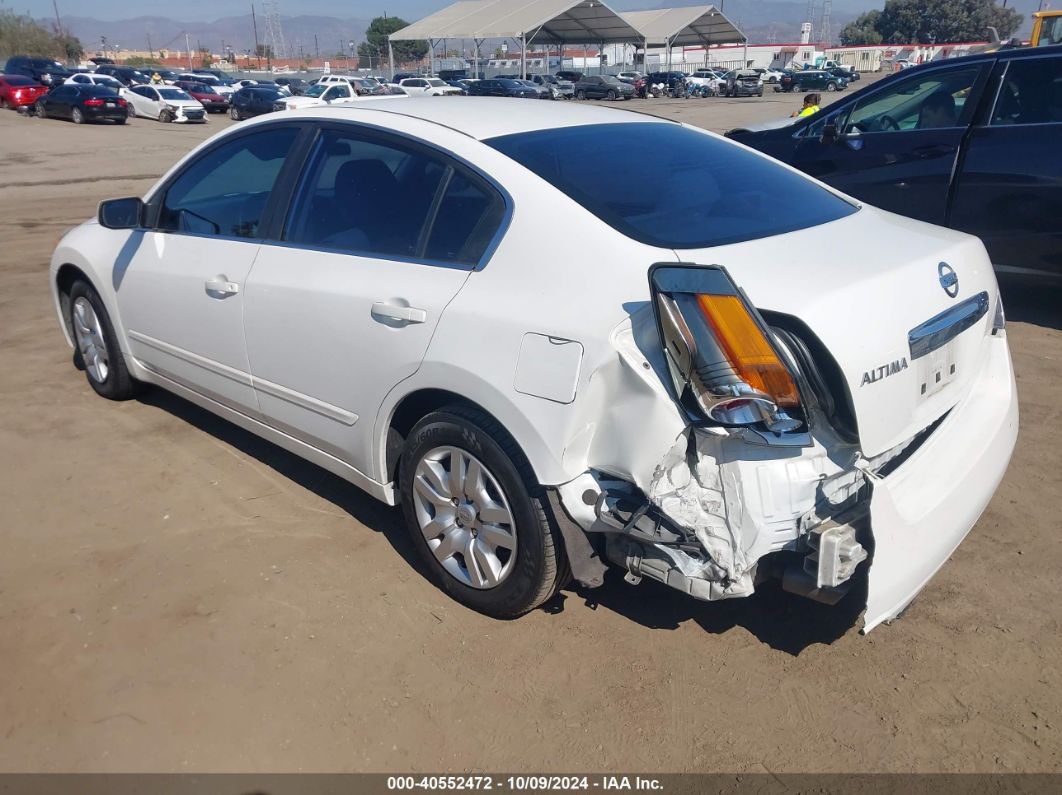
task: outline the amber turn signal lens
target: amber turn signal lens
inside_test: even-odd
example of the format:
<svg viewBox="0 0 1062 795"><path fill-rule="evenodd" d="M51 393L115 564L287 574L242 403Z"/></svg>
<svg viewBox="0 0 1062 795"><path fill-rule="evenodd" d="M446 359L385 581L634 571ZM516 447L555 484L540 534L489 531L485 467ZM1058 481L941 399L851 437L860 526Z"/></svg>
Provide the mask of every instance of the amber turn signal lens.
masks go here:
<svg viewBox="0 0 1062 795"><path fill-rule="evenodd" d="M789 371L780 359L762 330L752 317L740 297L732 295L713 295L699 294L696 299L718 341L724 354L740 378L754 388L772 397L778 406L792 407L800 405L798 389Z"/></svg>

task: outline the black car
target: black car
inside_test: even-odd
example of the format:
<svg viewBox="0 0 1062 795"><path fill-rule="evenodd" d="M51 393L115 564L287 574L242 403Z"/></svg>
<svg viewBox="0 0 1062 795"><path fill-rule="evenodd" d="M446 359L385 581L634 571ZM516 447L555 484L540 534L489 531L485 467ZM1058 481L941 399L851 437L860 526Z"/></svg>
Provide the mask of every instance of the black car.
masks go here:
<svg viewBox="0 0 1062 795"><path fill-rule="evenodd" d="M108 120L125 125L128 113L126 100L122 98L112 89L101 85L63 84L54 88L35 102L35 111L38 116L44 118L52 117L69 119L78 125L86 122Z"/></svg>
<svg viewBox="0 0 1062 795"><path fill-rule="evenodd" d="M538 99L538 90L511 79L495 78L476 81L469 85L467 93L471 96L491 96L525 98Z"/></svg>
<svg viewBox="0 0 1062 795"><path fill-rule="evenodd" d="M852 94L814 114L771 129L735 129L726 135L760 150L870 204L923 221L952 227L981 237L998 272L1062 280L1062 45L1006 50L932 62L895 73Z"/></svg>
<svg viewBox="0 0 1062 795"><path fill-rule="evenodd" d="M237 121L271 112L274 108L274 103L284 98L285 94L275 88L258 86L248 86L236 91L232 96L229 109L230 117Z"/></svg>
<svg viewBox="0 0 1062 795"><path fill-rule="evenodd" d="M9 75L21 75L48 86L55 86L61 84L74 73L59 62L50 59L26 56L13 56L7 60L3 73Z"/></svg>
<svg viewBox="0 0 1062 795"><path fill-rule="evenodd" d="M687 75L681 72L672 71L654 72L648 74L645 79L648 86L663 85L667 89L674 92L682 92L685 88Z"/></svg>
<svg viewBox="0 0 1062 795"><path fill-rule="evenodd" d="M798 70L785 73L780 81L780 88L782 92L821 90L832 92L845 89L848 85L848 79L842 76L838 76L824 70Z"/></svg>
<svg viewBox="0 0 1062 795"><path fill-rule="evenodd" d="M732 97L763 96L763 84L761 75L757 71L750 69L743 69L739 70L733 70L727 73L725 86L722 91L726 97Z"/></svg>
<svg viewBox="0 0 1062 795"><path fill-rule="evenodd" d="M622 81L611 75L602 76L586 76L574 84L575 98L580 100L588 98L614 100L621 98L627 100L635 96L635 89L632 84Z"/></svg>
<svg viewBox="0 0 1062 795"><path fill-rule="evenodd" d="M561 80L566 80L573 83L575 83L584 78L584 73L577 71L563 70L555 73L556 77Z"/></svg>
<svg viewBox="0 0 1062 795"><path fill-rule="evenodd" d="M119 66L111 64L106 64L98 67L95 73L113 77L127 87L139 85L147 85L151 83L151 75L149 71L144 71L135 68Z"/></svg>
<svg viewBox="0 0 1062 795"><path fill-rule="evenodd" d="M306 81L299 78L278 77L274 80L277 85L286 87L290 91L293 96L301 96L309 85Z"/></svg>
<svg viewBox="0 0 1062 795"><path fill-rule="evenodd" d="M849 83L857 81L861 79L859 72L853 69L841 66L837 66L826 69L829 73L837 77L845 78Z"/></svg>

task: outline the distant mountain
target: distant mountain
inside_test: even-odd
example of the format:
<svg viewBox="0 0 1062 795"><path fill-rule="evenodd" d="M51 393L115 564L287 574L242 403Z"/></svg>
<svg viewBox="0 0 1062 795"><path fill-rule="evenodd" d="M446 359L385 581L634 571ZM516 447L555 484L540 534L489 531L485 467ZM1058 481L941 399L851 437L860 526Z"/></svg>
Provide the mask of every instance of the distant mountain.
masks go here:
<svg viewBox="0 0 1062 795"><path fill-rule="evenodd" d="M230 47L239 54L254 50L255 40L252 16L248 15L225 17L212 22L184 22L161 16L145 16L115 21L103 21L89 17L67 16L63 18L63 26L80 39L87 52L94 52L102 47L101 37L106 37L108 50L117 47L129 51L186 50L186 39L193 50L199 47L209 48L213 53L222 54ZM366 19L302 15L281 18L283 37L292 57L314 56L318 50L322 56L331 56L341 50L346 52L350 41L361 42L368 23ZM264 15L257 14L258 42L265 44L271 43ZM50 25L53 20L41 19L42 24Z"/></svg>

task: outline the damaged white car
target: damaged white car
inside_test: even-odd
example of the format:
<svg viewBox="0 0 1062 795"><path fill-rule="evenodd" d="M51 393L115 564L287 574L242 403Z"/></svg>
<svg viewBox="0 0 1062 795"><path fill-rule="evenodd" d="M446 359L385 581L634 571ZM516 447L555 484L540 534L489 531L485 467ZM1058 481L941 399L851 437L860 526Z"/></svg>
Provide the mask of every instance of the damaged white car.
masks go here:
<svg viewBox="0 0 1062 795"><path fill-rule="evenodd" d="M93 389L109 399L128 398L142 381L171 390L343 477L382 501L402 505L416 547L446 593L495 617L519 616L549 598L570 575L589 586L600 584L606 560L623 569L633 584L647 576L704 601L747 596L767 577L804 596L832 603L861 581L867 629L898 615L972 528L1005 472L1017 433L1017 403L1002 308L991 264L977 238L869 208L754 151L693 127L612 109L475 98L440 103L416 98L272 114L214 137L183 159L144 197L103 202L97 218L66 234L52 257L51 282L61 325Z"/></svg>

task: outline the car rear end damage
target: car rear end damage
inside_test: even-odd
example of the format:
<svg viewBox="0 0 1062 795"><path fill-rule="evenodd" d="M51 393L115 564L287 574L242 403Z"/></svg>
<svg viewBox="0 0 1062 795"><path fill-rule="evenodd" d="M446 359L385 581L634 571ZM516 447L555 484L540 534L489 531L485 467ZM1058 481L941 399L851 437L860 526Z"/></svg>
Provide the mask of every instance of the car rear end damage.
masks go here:
<svg viewBox="0 0 1062 795"><path fill-rule="evenodd" d="M608 560L622 568L631 584L649 577L703 601L749 596L763 579L779 578L785 590L833 605L862 577L867 579L864 632L897 616L940 568L976 522L1006 470L1017 432L1017 399L998 295L982 290L906 330L906 349L890 364L860 372L836 363L815 332L798 319L749 308L762 322L800 388L799 404L782 411L771 400L758 406L754 421L712 422L697 416L680 390L667 390L680 409L672 424L672 446L650 467L618 466L599 458L599 466L557 489L562 506ZM674 380L674 358L682 362L685 350L650 372L642 360L653 331L653 320L642 317L614 333L614 343L628 370L615 392L630 391L634 375L646 382L661 375L665 384L689 385L685 374ZM882 414L877 401L854 393L892 377L915 393L905 412ZM667 421L631 413L606 430L620 434L624 425L659 434ZM937 390L948 397L921 411ZM657 323L656 333L667 347L668 331ZM691 272L726 273L717 268L692 268ZM968 282L979 281L968 267L963 270ZM739 390L741 397L764 398Z"/></svg>

